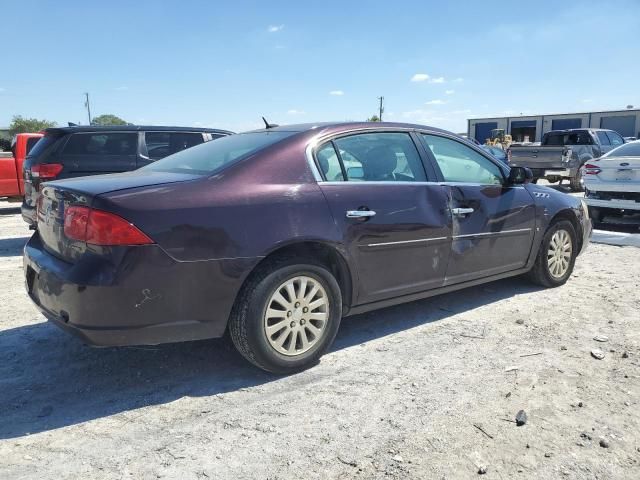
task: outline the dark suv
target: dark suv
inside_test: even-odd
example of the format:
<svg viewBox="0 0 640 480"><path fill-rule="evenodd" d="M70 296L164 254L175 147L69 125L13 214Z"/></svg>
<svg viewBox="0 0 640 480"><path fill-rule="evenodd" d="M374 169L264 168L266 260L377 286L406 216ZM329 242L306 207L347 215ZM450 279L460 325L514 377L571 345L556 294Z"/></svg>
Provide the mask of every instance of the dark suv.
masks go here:
<svg viewBox="0 0 640 480"><path fill-rule="evenodd" d="M23 166L25 193L22 209L22 217L29 225L35 225L36 214L35 209L41 183L46 181L84 176L131 171L187 148L231 134L232 132L224 130L199 128L144 126L127 125L123 126L80 126L46 129L44 137L39 141L26 158Z"/></svg>

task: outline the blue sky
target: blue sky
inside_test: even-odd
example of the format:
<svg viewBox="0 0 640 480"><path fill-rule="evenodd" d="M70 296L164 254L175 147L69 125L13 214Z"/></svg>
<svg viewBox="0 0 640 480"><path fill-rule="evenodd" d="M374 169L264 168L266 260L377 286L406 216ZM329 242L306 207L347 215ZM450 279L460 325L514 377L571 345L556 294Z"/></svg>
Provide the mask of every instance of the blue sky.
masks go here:
<svg viewBox="0 0 640 480"><path fill-rule="evenodd" d="M423 123L457 131L465 131L467 117L618 109L630 104L640 107L640 0L499 2L493 1L341 1L307 2L297 1L224 2L183 0L179 2L139 1L2 1L3 62L0 71L0 126L7 126L14 115L52 119L60 123L86 121L82 92L90 91L93 114L113 113L133 123L219 127L240 131L260 126L260 115L280 124L315 121L364 119L377 112L377 96L386 96L385 120Z"/></svg>

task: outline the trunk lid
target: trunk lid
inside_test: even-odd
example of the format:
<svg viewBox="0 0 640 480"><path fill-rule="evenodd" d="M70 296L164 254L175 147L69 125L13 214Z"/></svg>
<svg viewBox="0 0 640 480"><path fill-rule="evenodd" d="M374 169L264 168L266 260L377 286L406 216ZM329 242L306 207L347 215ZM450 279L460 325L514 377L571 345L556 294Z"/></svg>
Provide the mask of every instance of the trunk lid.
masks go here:
<svg viewBox="0 0 640 480"><path fill-rule="evenodd" d="M47 251L57 257L69 262L73 262L85 253L89 249L98 251L100 247L89 246L84 242L68 239L64 233L65 212L71 206L82 206L91 207L96 196L106 193L128 189L148 187L197 179L198 175L140 171L121 174L104 175L56 181L44 183L38 197L37 214L37 228L43 244Z"/></svg>
<svg viewBox="0 0 640 480"><path fill-rule="evenodd" d="M640 157L603 157L595 161L586 162L592 164L600 169L599 173L595 175L597 179L606 182L615 182L621 184L629 184L640 183Z"/></svg>

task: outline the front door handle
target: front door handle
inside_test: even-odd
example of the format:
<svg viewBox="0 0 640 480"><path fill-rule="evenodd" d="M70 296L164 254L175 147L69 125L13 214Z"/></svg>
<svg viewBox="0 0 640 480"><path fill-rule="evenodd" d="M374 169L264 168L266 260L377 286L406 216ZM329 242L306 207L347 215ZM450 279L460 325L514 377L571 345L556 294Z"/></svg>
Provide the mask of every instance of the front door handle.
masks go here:
<svg viewBox="0 0 640 480"><path fill-rule="evenodd" d="M452 208L451 211L453 215L458 216L464 216L468 214L470 214L474 212L474 208Z"/></svg>
<svg viewBox="0 0 640 480"><path fill-rule="evenodd" d="M346 217L349 218L363 218L372 217L376 215L376 212L371 210L350 210L346 212Z"/></svg>

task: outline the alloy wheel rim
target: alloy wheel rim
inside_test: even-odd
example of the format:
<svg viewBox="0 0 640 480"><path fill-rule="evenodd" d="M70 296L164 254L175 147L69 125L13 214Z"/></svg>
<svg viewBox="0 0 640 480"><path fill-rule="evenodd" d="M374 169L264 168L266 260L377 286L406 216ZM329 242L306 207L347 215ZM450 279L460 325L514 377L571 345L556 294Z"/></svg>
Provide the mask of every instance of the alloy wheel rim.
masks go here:
<svg viewBox="0 0 640 480"><path fill-rule="evenodd" d="M329 301L327 293L318 280L308 276L296 276L285 281L276 289L268 301L263 320L265 335L271 347L279 353L288 356L300 355L310 350L323 338L329 316Z"/></svg>
<svg viewBox="0 0 640 480"><path fill-rule="evenodd" d="M572 252L572 241L569 233L565 230L558 230L553 235L549 244L547 255L548 268L551 276L557 279L561 278L565 275L569 268Z"/></svg>

